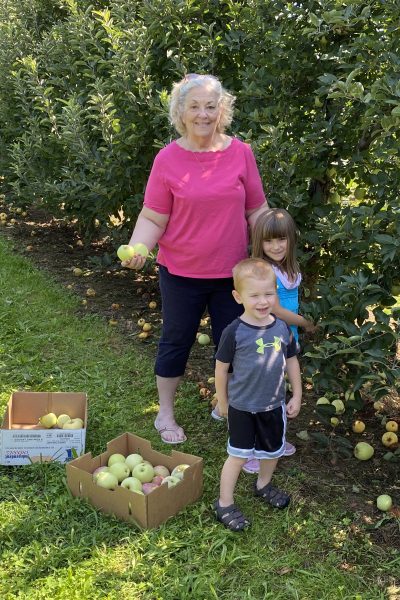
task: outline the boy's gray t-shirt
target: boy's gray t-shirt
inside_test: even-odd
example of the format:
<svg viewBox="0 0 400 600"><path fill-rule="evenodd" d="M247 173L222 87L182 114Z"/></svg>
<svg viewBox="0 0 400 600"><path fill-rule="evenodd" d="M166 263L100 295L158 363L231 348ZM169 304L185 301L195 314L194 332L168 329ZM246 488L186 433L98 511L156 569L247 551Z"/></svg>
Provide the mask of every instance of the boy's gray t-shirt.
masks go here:
<svg viewBox="0 0 400 600"><path fill-rule="evenodd" d="M285 382L286 359L297 355L296 342L290 329L285 322L274 316L274 323L264 327L250 325L238 318L224 329L215 358L224 363L232 363L233 371L229 378L228 385L228 393L229 405L237 409L249 412L259 412L271 410L285 404L286 389Z"/></svg>

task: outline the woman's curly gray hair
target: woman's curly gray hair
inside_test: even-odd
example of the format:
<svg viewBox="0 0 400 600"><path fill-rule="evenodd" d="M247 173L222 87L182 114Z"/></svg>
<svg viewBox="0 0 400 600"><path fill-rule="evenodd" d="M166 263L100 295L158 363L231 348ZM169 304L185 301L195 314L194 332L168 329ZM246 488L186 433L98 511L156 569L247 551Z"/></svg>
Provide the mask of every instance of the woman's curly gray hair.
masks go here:
<svg viewBox="0 0 400 600"><path fill-rule="evenodd" d="M186 131L186 127L182 120L186 96L189 91L196 87L208 86L218 95L218 103L221 108L221 114L220 119L217 125L217 131L222 134L230 125L232 121L234 103L236 98L226 90L216 76L210 75L191 74L186 76L180 81L174 84L171 92L169 104L169 113L170 121L180 135L184 135Z"/></svg>

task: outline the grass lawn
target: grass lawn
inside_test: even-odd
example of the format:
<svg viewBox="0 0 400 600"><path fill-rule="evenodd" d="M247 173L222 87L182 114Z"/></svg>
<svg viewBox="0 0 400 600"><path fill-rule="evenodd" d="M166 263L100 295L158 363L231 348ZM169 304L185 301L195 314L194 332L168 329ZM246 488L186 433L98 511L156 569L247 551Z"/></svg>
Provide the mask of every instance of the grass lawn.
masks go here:
<svg viewBox="0 0 400 600"><path fill-rule="evenodd" d="M307 480L316 489L315 475L289 462L278 470L276 481L294 496L288 511L273 511L251 495L253 477L242 475L238 490L237 502L252 519L253 527L243 534L230 533L216 522L210 506L217 495L219 474L225 455L226 433L225 427L211 421L207 404L198 402L198 390L194 383L187 382L180 389L177 405L177 414L189 437L182 450L204 457L204 493L202 499L156 530L143 531L97 511L84 501L72 498L66 486L64 466L57 464L39 464L23 467L0 467L0 598L75 600L191 599L356 600L395 600L400 598L400 557L388 539L385 546L376 544L367 522L355 517L353 510L334 481L328 493L306 494ZM16 389L78 391L87 391L89 402L87 447L94 455L104 451L108 440L126 431L131 431L151 440L155 448L167 453L152 424L157 410L152 363L100 317L82 314L79 300L32 267L28 261L13 253L10 243L0 238L0 402L3 413L11 392Z"/></svg>

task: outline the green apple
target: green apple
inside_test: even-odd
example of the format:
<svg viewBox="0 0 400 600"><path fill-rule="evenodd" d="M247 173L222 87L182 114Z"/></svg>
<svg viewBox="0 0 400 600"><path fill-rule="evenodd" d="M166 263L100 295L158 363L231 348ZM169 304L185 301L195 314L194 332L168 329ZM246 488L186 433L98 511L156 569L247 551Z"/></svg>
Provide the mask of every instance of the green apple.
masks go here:
<svg viewBox="0 0 400 600"><path fill-rule="evenodd" d="M44 415L39 418L39 423L45 428L53 428L57 423L57 417L54 413L50 412L50 413Z"/></svg>
<svg viewBox="0 0 400 600"><path fill-rule="evenodd" d="M210 337L206 334L200 334L198 337L198 343L201 345L205 345L203 346L210 344Z"/></svg>
<svg viewBox="0 0 400 600"><path fill-rule="evenodd" d="M334 400L333 400L331 404L334 406L336 410L336 414L340 415L344 413L345 411L345 406L342 400L338 399Z"/></svg>
<svg viewBox="0 0 400 600"><path fill-rule="evenodd" d="M109 468L106 466L102 466L95 469L92 474L93 478L93 479L96 483L96 480L98 476L100 473L109 471Z"/></svg>
<svg viewBox="0 0 400 600"><path fill-rule="evenodd" d="M350 400L351 401L355 399L355 395L353 391L354 390L349 389L348 391L347 389L344 395L346 401Z"/></svg>
<svg viewBox="0 0 400 600"><path fill-rule="evenodd" d="M117 477L118 481L118 482L122 482L124 479L128 478L130 474L130 470L128 466L125 462L117 462L109 466L109 472L110 472Z"/></svg>
<svg viewBox="0 0 400 600"><path fill-rule="evenodd" d="M391 294L394 296L399 296L400 294L400 284L394 284L391 288Z"/></svg>
<svg viewBox="0 0 400 600"><path fill-rule="evenodd" d="M63 426L66 422L71 421L71 417L67 414L60 414L57 419L57 425L59 428L63 428Z"/></svg>
<svg viewBox="0 0 400 600"><path fill-rule="evenodd" d="M328 398L324 397L320 397L317 401L316 404L319 405L325 405L330 404L330 402Z"/></svg>
<svg viewBox="0 0 400 600"><path fill-rule="evenodd" d="M134 249L132 246L128 245L121 245L117 250L117 254L118 258L122 261L130 261L134 255L135 253Z"/></svg>
<svg viewBox="0 0 400 600"><path fill-rule="evenodd" d="M125 456L119 453L111 454L108 460L108 466L112 466L110 465L117 463L115 462L120 462L125 463Z"/></svg>
<svg viewBox="0 0 400 600"><path fill-rule="evenodd" d="M145 258L148 256L149 252L149 251L146 245L140 242L138 243L137 243L133 246L134 254L138 254Z"/></svg>
<svg viewBox="0 0 400 600"><path fill-rule="evenodd" d="M72 419L69 421L65 422L62 428L65 429L70 430L77 429L81 429L84 427L84 423L82 419L80 418L74 418L76 419Z"/></svg>
<svg viewBox="0 0 400 600"><path fill-rule="evenodd" d="M392 505L392 500L391 496L384 494L379 496L378 496L376 500L376 504L378 509L385 512L391 509Z"/></svg>
<svg viewBox="0 0 400 600"><path fill-rule="evenodd" d="M118 485L118 480L116 476L110 472L108 471L103 471L98 474L95 480L96 485L110 490L114 490Z"/></svg>
<svg viewBox="0 0 400 600"><path fill-rule="evenodd" d="M170 475L164 478L162 484L160 485L164 485L167 484L168 488L172 488L174 487L181 482L181 479L178 477Z"/></svg>
<svg viewBox="0 0 400 600"><path fill-rule="evenodd" d="M382 442L384 446L389 447L393 445L398 443L398 437L396 433L391 431L388 431L382 435Z"/></svg>
<svg viewBox="0 0 400 600"><path fill-rule="evenodd" d="M136 453L132 453L126 457L125 462L128 466L130 470L131 471L132 471L134 467L144 461L141 455Z"/></svg>
<svg viewBox="0 0 400 600"><path fill-rule="evenodd" d="M151 482L154 476L154 469L150 464L142 462L134 467L132 471L132 476L137 478L143 483L147 483Z"/></svg>
<svg viewBox="0 0 400 600"><path fill-rule="evenodd" d="M358 442L354 449L354 455L357 459L362 460L368 460L373 456L374 452L374 448L369 444L365 442Z"/></svg>
<svg viewBox="0 0 400 600"><path fill-rule="evenodd" d="M125 488L133 492L142 492L142 483L137 478L133 477L126 477L121 483L121 487Z"/></svg>
<svg viewBox="0 0 400 600"><path fill-rule="evenodd" d="M354 190L354 196L357 200L361 200L364 198L366 191L364 188L358 187Z"/></svg>
<svg viewBox="0 0 400 600"><path fill-rule="evenodd" d="M191 465L185 464L178 464L171 472L171 476L176 477L180 478L178 479L183 479L184 473L184 471Z"/></svg>

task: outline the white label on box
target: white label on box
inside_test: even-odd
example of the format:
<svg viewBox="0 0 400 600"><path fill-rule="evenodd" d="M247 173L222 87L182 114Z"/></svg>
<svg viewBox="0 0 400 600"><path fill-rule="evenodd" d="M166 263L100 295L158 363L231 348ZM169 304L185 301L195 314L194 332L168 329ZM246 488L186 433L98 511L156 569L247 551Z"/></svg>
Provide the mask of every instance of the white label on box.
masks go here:
<svg viewBox="0 0 400 600"><path fill-rule="evenodd" d="M25 465L34 462L51 460L65 463L80 455L84 452L86 431L85 429L64 431L60 430L3 430L0 430L0 464L5 465Z"/></svg>

